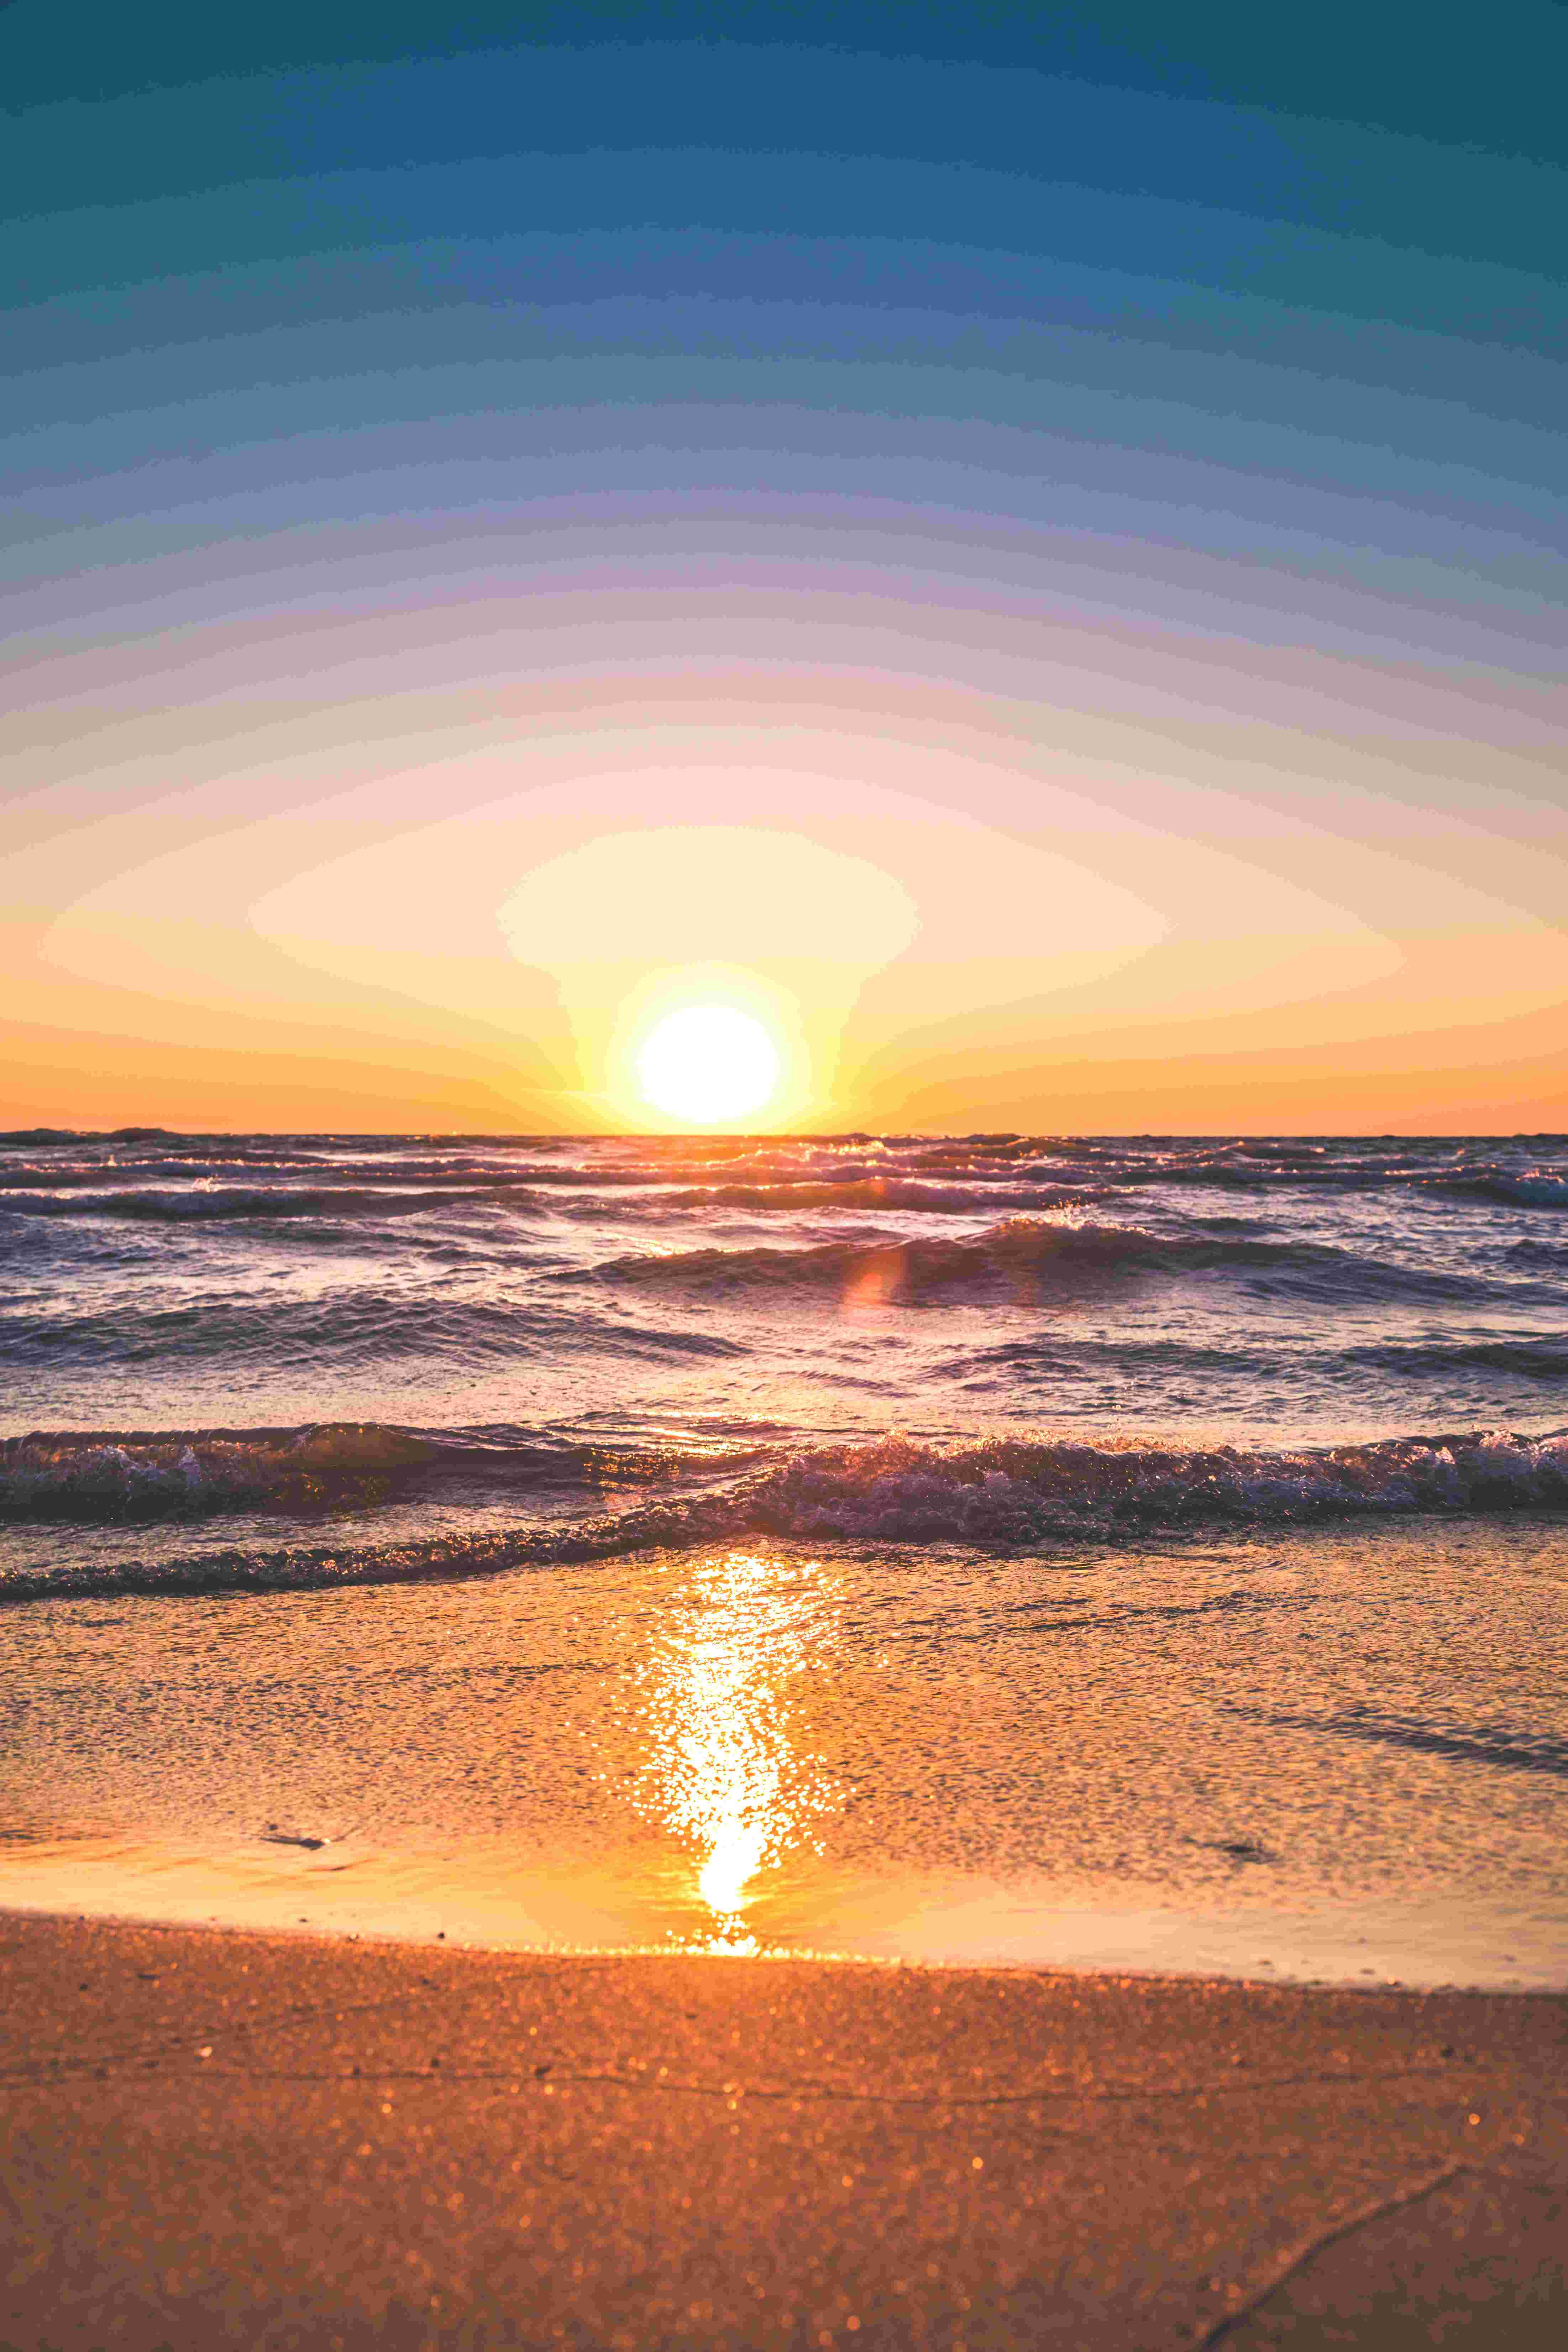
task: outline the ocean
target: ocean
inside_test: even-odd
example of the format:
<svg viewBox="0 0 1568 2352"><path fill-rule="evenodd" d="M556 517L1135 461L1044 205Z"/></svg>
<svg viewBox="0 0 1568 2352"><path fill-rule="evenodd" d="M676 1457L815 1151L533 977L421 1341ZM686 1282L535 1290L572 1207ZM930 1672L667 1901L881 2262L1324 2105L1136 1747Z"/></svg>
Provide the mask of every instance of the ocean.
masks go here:
<svg viewBox="0 0 1568 2352"><path fill-rule="evenodd" d="M35 1131L0 1140L0 1902L563 1947L797 1951L1508 1985L1568 1983L1568 1139L960 1137L693 1138L190 1136L132 1129L103 1137Z"/></svg>

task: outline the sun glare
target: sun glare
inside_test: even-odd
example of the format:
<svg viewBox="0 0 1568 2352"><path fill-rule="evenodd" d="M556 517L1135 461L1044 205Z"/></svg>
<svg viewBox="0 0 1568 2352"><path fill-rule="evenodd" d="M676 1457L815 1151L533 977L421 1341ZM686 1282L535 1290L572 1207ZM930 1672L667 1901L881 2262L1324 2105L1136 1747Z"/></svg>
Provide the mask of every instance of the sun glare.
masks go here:
<svg viewBox="0 0 1568 2352"><path fill-rule="evenodd" d="M684 1121L695 1123L731 1121L761 1109L776 1089L780 1074L779 1055L762 1023L730 1007L691 1007L666 1017L653 1030L637 1058L643 1097L656 1109Z"/></svg>

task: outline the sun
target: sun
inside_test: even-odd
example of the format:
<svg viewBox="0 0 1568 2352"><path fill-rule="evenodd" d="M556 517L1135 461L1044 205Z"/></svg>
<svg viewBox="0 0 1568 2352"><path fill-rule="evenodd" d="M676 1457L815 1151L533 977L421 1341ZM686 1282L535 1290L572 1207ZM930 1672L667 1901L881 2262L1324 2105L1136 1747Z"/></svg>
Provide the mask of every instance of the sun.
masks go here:
<svg viewBox="0 0 1568 2352"><path fill-rule="evenodd" d="M746 1013L723 1006L699 1006L671 1013L658 1023L637 1056L642 1096L654 1108L686 1122L700 1124L737 1120L761 1108L774 1093L780 1078L780 1057L763 1024Z"/></svg>

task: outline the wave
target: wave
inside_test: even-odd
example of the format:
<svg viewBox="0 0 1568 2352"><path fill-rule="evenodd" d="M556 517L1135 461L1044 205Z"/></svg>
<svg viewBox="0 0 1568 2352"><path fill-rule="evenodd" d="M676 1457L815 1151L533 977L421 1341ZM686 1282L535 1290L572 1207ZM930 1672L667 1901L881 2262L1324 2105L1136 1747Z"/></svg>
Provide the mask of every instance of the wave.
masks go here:
<svg viewBox="0 0 1568 2352"><path fill-rule="evenodd" d="M537 1207L525 1188L487 1181L484 1185L452 1186L402 1192L347 1185L261 1188L221 1187L179 1192L162 1190L60 1193L47 1190L32 1196L9 1189L0 1200L0 1212L39 1217L106 1217L141 1222L174 1223L259 1219L401 1217L422 1213L456 1204L492 1201L515 1211Z"/></svg>
<svg viewBox="0 0 1568 2352"><path fill-rule="evenodd" d="M424 1149L525 1149L547 1152L581 1148L580 1139L547 1135L442 1132L365 1133L323 1130L202 1131L168 1129L161 1127L130 1126L111 1130L80 1130L42 1127L0 1131L0 1149L37 1148L93 1149L130 1142L153 1147L166 1147L174 1155L232 1154L237 1151L351 1151L358 1158Z"/></svg>
<svg viewBox="0 0 1568 2352"><path fill-rule="evenodd" d="M1255 1161L1229 1159L1173 1166L1142 1163L1121 1167L1095 1166L1095 1181L1105 1186L1276 1192L1298 1188L1344 1194L1402 1192L1418 1198L1454 1198L1513 1207L1568 1209L1568 1181L1547 1171L1515 1172L1497 1168L1442 1174L1422 1166L1316 1166L1299 1160Z"/></svg>
<svg viewBox="0 0 1568 2352"><path fill-rule="evenodd" d="M574 1522L385 1546L293 1546L262 1553L230 1549L172 1560L126 1560L0 1574L0 1601L119 1595L299 1591L467 1578L531 1567L593 1561L640 1551L767 1538L966 1546L984 1552L1211 1527L1270 1527L1426 1515L1464 1516L1568 1506L1568 1433L1534 1439L1494 1430L1289 1452L1097 1446L1003 1439L948 1451L898 1436L858 1447L815 1448L710 1491Z"/></svg>
<svg viewBox="0 0 1568 2352"><path fill-rule="evenodd" d="M112 1130L78 1130L42 1127L0 1131L0 1148L58 1146L78 1147L125 1141L150 1142L164 1141L182 1147L197 1139L158 1127L129 1127Z"/></svg>
<svg viewBox="0 0 1568 2352"><path fill-rule="evenodd" d="M1539 1380L1568 1378L1568 1335L1546 1335L1526 1338L1457 1340L1428 1339L1400 1343L1392 1342L1345 1349L1344 1360L1399 1373L1441 1375L1468 1369L1484 1369Z"/></svg>
<svg viewBox="0 0 1568 2352"><path fill-rule="evenodd" d="M395 1184L427 1186L460 1198L471 1192L507 1192L518 1187L620 1188L667 1184L668 1172L661 1169L631 1168L587 1171L582 1168L452 1158L384 1161L373 1166L249 1151L189 1160L179 1159L42 1165L31 1161L0 1165L0 1194L128 1192L145 1187L153 1197L192 1198L193 1192L169 1192L174 1182L209 1195L216 1192L213 1173L261 1171L271 1176L300 1178L321 1191L363 1191L367 1197L384 1197ZM289 1198L289 1185L253 1188Z"/></svg>
<svg viewBox="0 0 1568 2352"><path fill-rule="evenodd" d="M1184 1148L1175 1138L1137 1146L1125 1139L1019 1139L1004 1149L951 1145L913 1155L910 1173L983 1178L994 1168L1011 1178L1129 1188L1308 1189L1351 1192L1398 1190L1522 1207L1568 1209L1568 1177L1546 1168L1512 1168L1499 1162L1444 1168L1434 1155L1455 1148L1438 1143L1397 1153L1284 1139Z"/></svg>
<svg viewBox="0 0 1568 2352"><path fill-rule="evenodd" d="M1568 1180L1546 1171L1535 1171L1516 1174L1502 1171L1485 1171L1471 1174L1431 1180L1430 1189L1452 1195L1483 1200L1502 1205L1568 1210Z"/></svg>
<svg viewBox="0 0 1568 2352"><path fill-rule="evenodd" d="M1568 1243L1552 1234L1549 1237L1532 1236L1510 1244L1500 1254L1509 1265L1532 1267L1568 1268Z"/></svg>
<svg viewBox="0 0 1568 2352"><path fill-rule="evenodd" d="M793 1248L766 1245L648 1253L609 1259L583 1274L565 1270L550 1277L562 1282L595 1278L619 1286L687 1291L824 1291L858 1304L910 1305L958 1294L1018 1302L1116 1277L1215 1272L1276 1276L1369 1296L1476 1297L1472 1280L1368 1259L1327 1244L1195 1233L1167 1237L1130 1226L1014 1217L975 1236L909 1238L887 1234Z"/></svg>
<svg viewBox="0 0 1568 2352"><path fill-rule="evenodd" d="M948 1451L898 1438L862 1449L819 1449L800 1455L752 1486L746 1503L763 1531L795 1535L1012 1539L1030 1534L1232 1520L1276 1523L1345 1515L1473 1509L1568 1499L1568 1433L1532 1441L1498 1431L1451 1437L1411 1436L1351 1445L1286 1452L1104 1445L1001 1439Z"/></svg>
<svg viewBox="0 0 1568 2352"><path fill-rule="evenodd" d="M369 1286L313 1295L285 1293L268 1299L246 1297L85 1313L31 1313L0 1327L0 1362L8 1358L36 1375L45 1368L177 1364L182 1370L202 1363L299 1368L315 1376L353 1366L414 1361L464 1370L537 1359L547 1350L644 1359L740 1357L750 1352L743 1341L668 1318L663 1323L577 1313L564 1319L552 1299L444 1297L429 1286L388 1288Z"/></svg>
<svg viewBox="0 0 1568 2352"><path fill-rule="evenodd" d="M943 1185L908 1177L846 1177L826 1181L791 1181L767 1184L731 1184L678 1191L659 1195L654 1206L675 1209L736 1208L764 1213L822 1210L910 1211L933 1214L976 1215L1013 1208L1034 1213L1079 1205L1100 1196L1097 1189L1005 1186L994 1184Z"/></svg>
<svg viewBox="0 0 1568 2352"><path fill-rule="evenodd" d="M377 1424L333 1424L292 1430L251 1432L36 1433L0 1444L0 1517L12 1519L62 1518L88 1522L250 1508L265 1503L296 1509L327 1498L374 1490L393 1476L428 1465L436 1449L415 1434Z"/></svg>
<svg viewBox="0 0 1568 2352"><path fill-rule="evenodd" d="M582 1139L527 1137L181 1135L156 1129L131 1128L101 1135L38 1129L0 1135L0 1186L42 1190L119 1186L141 1177L166 1183L226 1168L286 1172L326 1183L495 1181L612 1191L654 1187L756 1188L754 1198L737 1193L728 1204L757 1208L812 1205L803 1195L770 1200L772 1188L800 1184L835 1194L848 1205L857 1188L906 1183L985 1189L993 1206L1005 1204L1003 1188L1215 1188L1253 1191L1399 1192L1526 1209L1568 1208L1568 1181L1560 1160L1541 1160L1562 1139L1536 1136L1481 1155L1463 1139L1113 1138L988 1135L970 1137L646 1137L597 1146ZM870 1188L859 1205L883 1205ZM941 1199L906 1204L942 1210Z"/></svg>
<svg viewBox="0 0 1568 2352"><path fill-rule="evenodd" d="M464 1189L478 1184L505 1185L531 1181L528 1170L482 1161L448 1159L384 1162L368 1168L353 1163L338 1164L292 1153L240 1150L205 1158L119 1159L105 1162L41 1163L34 1160L0 1165L0 1192L126 1191L142 1187L165 1191L174 1184L213 1189L216 1177L260 1173L264 1179L291 1178L326 1189L360 1188L381 1191L398 1183ZM560 1171L545 1171L546 1181L555 1181Z"/></svg>
<svg viewBox="0 0 1568 2352"><path fill-rule="evenodd" d="M307 1513L329 1507L435 1496L456 1486L489 1492L560 1486L616 1487L690 1480L755 1462L763 1447L732 1439L674 1444L605 1446L510 1424L465 1431L433 1432L380 1423L328 1423L278 1429L36 1433L0 1443L0 1520L112 1524L245 1512Z"/></svg>

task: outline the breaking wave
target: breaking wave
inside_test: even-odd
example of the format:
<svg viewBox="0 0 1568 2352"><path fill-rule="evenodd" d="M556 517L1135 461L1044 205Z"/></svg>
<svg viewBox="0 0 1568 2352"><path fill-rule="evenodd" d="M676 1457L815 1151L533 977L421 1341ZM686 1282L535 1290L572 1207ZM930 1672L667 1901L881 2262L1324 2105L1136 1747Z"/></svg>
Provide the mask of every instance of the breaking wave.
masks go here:
<svg viewBox="0 0 1568 2352"><path fill-rule="evenodd" d="M689 1481L756 1461L756 1444L604 1446L513 1425L458 1432L435 1432L369 1423L312 1424L292 1429L175 1432L38 1433L0 1443L0 1519L105 1525L264 1512L300 1515L345 1504L364 1507L416 1494L427 1497L456 1486L503 1492L569 1487L608 1489Z"/></svg>
<svg viewBox="0 0 1568 2352"><path fill-rule="evenodd" d="M427 1465L435 1449L413 1433L369 1423L279 1431L33 1434L0 1444L0 1516L9 1518L57 1518L89 1522L252 1508L264 1503L296 1509L334 1495L369 1492L389 1478Z"/></svg>
<svg viewBox="0 0 1568 2352"><path fill-rule="evenodd" d="M717 1487L574 1521L378 1547L344 1543L23 1570L0 1578L0 1601L122 1594L304 1590L472 1577L531 1566L603 1559L637 1551L771 1538L902 1544L939 1542L996 1550L1215 1526L1274 1526L1416 1515L1465 1515L1568 1506L1568 1432L1534 1439L1490 1430L1295 1451L1112 1447L1005 1439L947 1450L897 1437L867 1445L810 1448L764 1468L735 1471L732 1459L705 1465L727 1474ZM304 1465L330 1465L343 1450L397 1468L405 1433L337 1430L295 1433ZM150 1465L170 1479L210 1475L190 1444L173 1462ZM654 1475L689 1476L699 1465L661 1463ZM11 1463L6 1475L36 1475L37 1466Z"/></svg>

